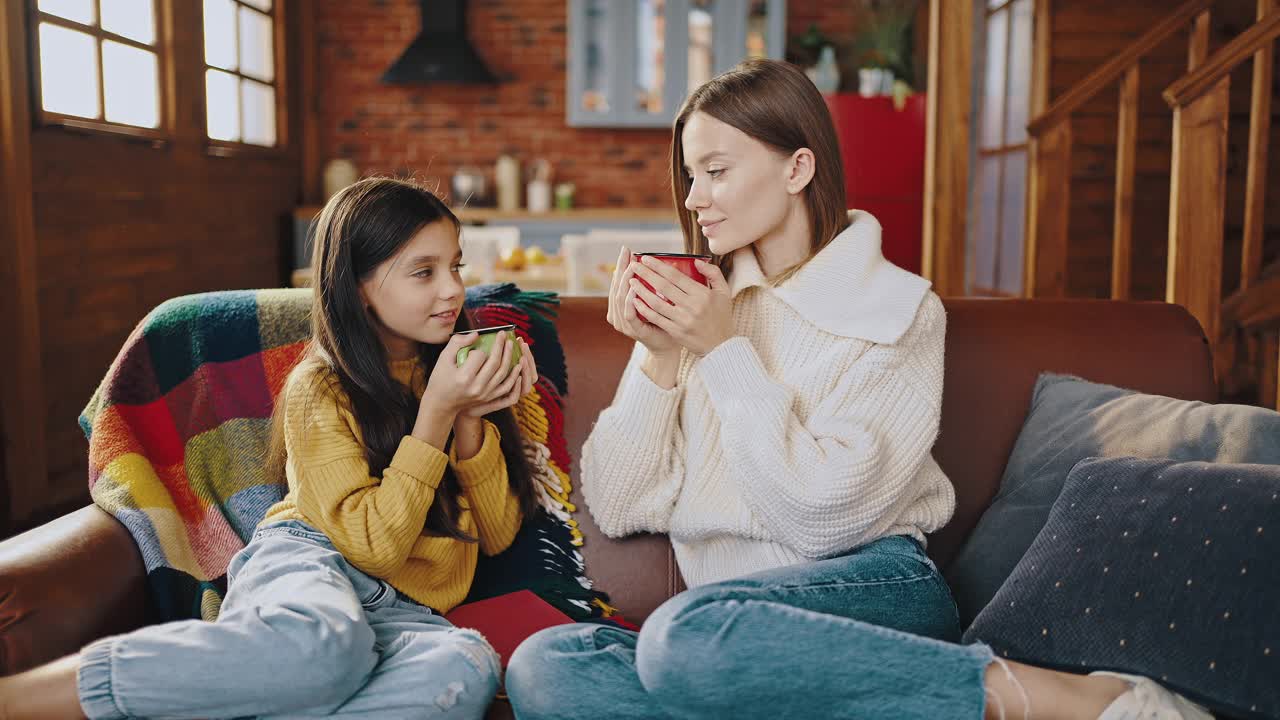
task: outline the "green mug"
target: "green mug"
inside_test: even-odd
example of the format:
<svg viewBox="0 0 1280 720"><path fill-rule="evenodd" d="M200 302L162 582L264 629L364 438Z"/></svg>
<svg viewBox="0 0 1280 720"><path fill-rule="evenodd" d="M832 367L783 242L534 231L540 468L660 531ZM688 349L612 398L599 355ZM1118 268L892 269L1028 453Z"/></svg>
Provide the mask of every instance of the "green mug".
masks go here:
<svg viewBox="0 0 1280 720"><path fill-rule="evenodd" d="M517 336L514 330L514 325L510 324L454 333L459 335L475 333L480 336L470 345L462 348L458 351L456 361L457 366L461 367L472 350L479 350L486 353L490 353L499 334L505 332L508 336L508 340L512 345L510 368L516 367L520 360L522 353L521 347L517 340Z"/></svg>

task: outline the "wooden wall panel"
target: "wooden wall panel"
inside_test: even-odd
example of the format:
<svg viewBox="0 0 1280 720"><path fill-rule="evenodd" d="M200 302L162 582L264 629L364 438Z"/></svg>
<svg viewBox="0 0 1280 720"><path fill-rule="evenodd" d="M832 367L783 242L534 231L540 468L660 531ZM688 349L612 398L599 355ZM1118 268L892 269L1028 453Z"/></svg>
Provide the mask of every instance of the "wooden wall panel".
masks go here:
<svg viewBox="0 0 1280 720"><path fill-rule="evenodd" d="M217 157L208 153L204 136L203 65L198 3L173 3L175 124L173 141L160 147L130 139L47 127L35 128L30 138L41 344L48 480L30 479L40 503L11 519L17 528L45 519L50 512L87 499L87 445L76 419L132 328L153 306L176 295L213 290L281 286L284 281L288 217L301 198L298 144L273 152ZM286 117L295 119L284 135L299 139L298 92L287 97ZM297 71L297 29L287 25L288 74Z"/></svg>
<svg viewBox="0 0 1280 720"><path fill-rule="evenodd" d="M45 475L44 403L40 393L42 369L40 365L40 315L36 283L37 249L31 191L32 160L28 140L29 126L27 45L21 4L10 2L0 5L0 334L5 338L6 350L0 354L0 525L15 514L28 514L39 501Z"/></svg>

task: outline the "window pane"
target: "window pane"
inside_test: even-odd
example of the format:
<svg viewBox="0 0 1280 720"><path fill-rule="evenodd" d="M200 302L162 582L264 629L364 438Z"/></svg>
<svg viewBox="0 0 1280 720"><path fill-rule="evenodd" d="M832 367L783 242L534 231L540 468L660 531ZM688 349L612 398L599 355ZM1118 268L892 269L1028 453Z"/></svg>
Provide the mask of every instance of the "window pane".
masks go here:
<svg viewBox="0 0 1280 720"><path fill-rule="evenodd" d="M101 27L105 30L142 43L151 44L155 43L155 26L153 0L101 0Z"/></svg>
<svg viewBox="0 0 1280 720"><path fill-rule="evenodd" d="M242 81L244 117L244 142L266 146L274 146L276 142L275 92L273 87L247 79Z"/></svg>
<svg viewBox="0 0 1280 720"><path fill-rule="evenodd" d="M236 22L235 18L236 8L232 0L204 0L204 28L205 58L208 65L230 70L237 70L236 45Z"/></svg>
<svg viewBox="0 0 1280 720"><path fill-rule="evenodd" d="M767 56L768 50L768 0L752 0L749 7L747 21L746 58L762 58Z"/></svg>
<svg viewBox="0 0 1280 720"><path fill-rule="evenodd" d="M47 111L88 118L100 118L98 78L98 56L95 38L87 34L42 22L39 27L41 90L43 108Z"/></svg>
<svg viewBox="0 0 1280 720"><path fill-rule="evenodd" d="M273 22L270 17L246 8L239 8L240 68L243 73L268 82L274 81Z"/></svg>
<svg viewBox="0 0 1280 720"><path fill-rule="evenodd" d="M158 62L156 54L110 40L103 42L102 50L104 83L105 114L106 120L144 127L153 128L159 126L158 75Z"/></svg>
<svg viewBox="0 0 1280 720"><path fill-rule="evenodd" d="M236 76L215 70L206 70L207 110L207 130L209 138L217 140L238 141L240 137L239 119L240 115L238 80Z"/></svg>
<svg viewBox="0 0 1280 720"><path fill-rule="evenodd" d="M587 0L585 11L586 58L584 68L584 82L581 104L582 109L589 112L598 112L605 113L609 111L609 100L607 91L608 79L604 60L605 50L609 45L608 5L605 0Z"/></svg>
<svg viewBox="0 0 1280 720"><path fill-rule="evenodd" d="M646 113L661 113L663 109L662 97L664 86L664 40L665 32L664 0L636 0L637 16L637 53L635 103L636 110Z"/></svg>
<svg viewBox="0 0 1280 720"><path fill-rule="evenodd" d="M1015 144L1026 141L1026 127L1030 103L1033 28L1032 23L1033 5L1032 0L1018 0L1012 5L1013 21L1011 44L1009 60L1010 64L1006 132L1005 144Z"/></svg>
<svg viewBox="0 0 1280 720"><path fill-rule="evenodd" d="M973 206L975 210L971 237L973 248L969 275L972 288L991 290L996 288L995 269L1000 185L999 180L1000 156L980 157L978 159L977 184L974 189Z"/></svg>
<svg viewBox="0 0 1280 720"><path fill-rule="evenodd" d="M39 0L38 9L44 12L87 25L96 25L96 16L94 0Z"/></svg>
<svg viewBox="0 0 1280 720"><path fill-rule="evenodd" d="M247 4L257 8L265 12L269 12L272 8L272 0L242 0Z"/></svg>
<svg viewBox="0 0 1280 720"><path fill-rule="evenodd" d="M692 0L689 7L688 20L689 47L688 54L688 83L687 88L690 93L711 78L714 70L713 39L713 26L714 0Z"/></svg>
<svg viewBox="0 0 1280 720"><path fill-rule="evenodd" d="M999 289L1010 294L1021 295L1023 282L1023 260L1027 163L1026 152L1020 150L1008 154L1005 158L1003 191L1002 226L999 268L997 281Z"/></svg>
<svg viewBox="0 0 1280 720"><path fill-rule="evenodd" d="M1002 10L988 18L986 37L986 56L984 68L984 79L980 143L981 148L999 147L1002 143L1003 105L1005 90L1005 77L1008 10Z"/></svg>

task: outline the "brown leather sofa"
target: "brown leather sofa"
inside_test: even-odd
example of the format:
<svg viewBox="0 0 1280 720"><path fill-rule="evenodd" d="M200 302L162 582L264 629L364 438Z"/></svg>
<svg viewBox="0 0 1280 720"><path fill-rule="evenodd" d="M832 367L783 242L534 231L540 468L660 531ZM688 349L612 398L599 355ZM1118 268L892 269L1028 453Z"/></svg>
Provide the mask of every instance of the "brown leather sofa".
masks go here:
<svg viewBox="0 0 1280 720"><path fill-rule="evenodd" d="M1025 415L1036 375L1047 369L1158 394L1212 402L1216 395L1210 353L1198 324L1182 307L1157 303L949 299L942 431L933 453L957 488L958 510L949 525L930 539L929 552L944 570L993 496ZM92 505L0 544L0 673L10 674L69 653L97 637L129 630L147 622L143 566L131 537L117 521ZM610 402L631 344L607 325L603 298L566 298L559 309L559 326L568 361L567 438L571 451L580 448L598 413ZM657 535L611 540L599 533L582 503L575 472L575 492L589 573L629 619L640 622L659 604L684 588L667 539ZM496 703L490 715L503 718L510 712L504 703Z"/></svg>

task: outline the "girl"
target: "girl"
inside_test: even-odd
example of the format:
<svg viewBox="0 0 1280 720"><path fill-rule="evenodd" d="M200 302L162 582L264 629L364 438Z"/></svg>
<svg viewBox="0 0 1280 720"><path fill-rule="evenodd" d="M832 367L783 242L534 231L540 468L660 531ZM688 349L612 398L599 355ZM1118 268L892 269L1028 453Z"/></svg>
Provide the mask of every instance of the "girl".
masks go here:
<svg viewBox="0 0 1280 720"><path fill-rule="evenodd" d="M467 595L480 551L490 556L508 547L536 501L512 407L537 380L531 355L522 344L519 364L510 369L512 346L501 337L489 355L472 351L460 368L454 359L477 335L451 335L468 328L460 273L459 221L438 198L409 182L367 178L334 195L318 219L313 267L317 272L310 348L288 380L278 402L272 443L288 484L288 495L268 512L251 541L229 564L227 594L216 623L184 620L94 642L78 654L0 682L0 701L5 717L196 718L330 716L480 718L494 695L499 673L497 656L478 633L454 628L441 617Z"/></svg>
<svg viewBox="0 0 1280 720"><path fill-rule="evenodd" d="M914 719L1004 717L1134 718L1155 708L1177 713L1180 700L1144 680L1069 675L997 660L985 645L959 646L958 617L946 583L924 551L925 535L944 526L955 508L953 487L929 453L939 430L946 314L925 280L889 264L881 254L879 224L864 212L846 216L843 173L834 130L822 96L801 72L784 62L749 61L695 90L674 122L672 140L673 185L688 250L714 257L697 265L708 287L647 256L638 262L623 248L611 290L607 320L637 344L612 405L602 413L582 452L582 487L593 517L605 534L668 533L688 589L650 616L641 632L575 624L546 630L525 641L509 662L505 687L520 718L575 716L620 718L825 717Z"/></svg>

